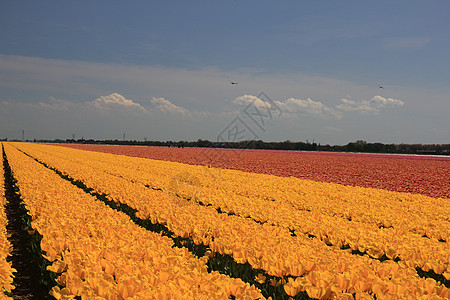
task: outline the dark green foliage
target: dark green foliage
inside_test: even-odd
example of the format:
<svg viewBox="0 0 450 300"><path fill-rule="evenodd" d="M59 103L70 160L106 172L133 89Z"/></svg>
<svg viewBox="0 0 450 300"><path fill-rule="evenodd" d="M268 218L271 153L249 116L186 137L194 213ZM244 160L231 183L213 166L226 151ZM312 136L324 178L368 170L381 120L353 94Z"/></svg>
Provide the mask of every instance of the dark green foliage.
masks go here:
<svg viewBox="0 0 450 300"><path fill-rule="evenodd" d="M431 278L439 282L448 288L450 288L450 280L448 280L441 274L436 274L432 269L427 272L418 267L414 268L416 269L418 275L423 278Z"/></svg>

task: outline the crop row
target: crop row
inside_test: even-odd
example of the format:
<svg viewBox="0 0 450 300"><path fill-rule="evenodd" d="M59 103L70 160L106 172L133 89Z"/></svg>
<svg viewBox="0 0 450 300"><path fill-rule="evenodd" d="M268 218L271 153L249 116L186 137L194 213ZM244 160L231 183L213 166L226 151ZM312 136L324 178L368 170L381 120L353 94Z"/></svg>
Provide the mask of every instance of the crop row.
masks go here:
<svg viewBox="0 0 450 300"><path fill-rule="evenodd" d="M57 150L36 145L30 146L18 145L27 153L77 180L81 181L99 193L103 193L116 202L125 203L138 211L137 215L144 219L148 218L155 222L166 224L170 230L183 237L189 236L197 243L208 245L213 251L231 255L237 262L249 262L254 268L266 270L268 274L279 276L291 275L291 279L284 287L293 294L301 290L306 290L311 297L322 296L328 293L364 292L381 297L386 294L409 295L434 294L447 295L449 290L432 279L425 280L419 277L413 267L405 263L400 264L389 260L382 262L371 259L367 256L358 256L334 247L329 247L318 240L303 234L293 236L287 228L266 224L262 225L249 219L225 214L220 214L212 207L198 205L194 202L182 201L162 191L146 188L143 184L123 178L134 172L132 168L122 169L120 176L108 174L111 170L91 166L97 161L89 158L90 153L86 152L76 154L84 160L88 166L55 156ZM114 164L118 166L133 158L115 157ZM43 147L48 151L52 149L56 152L49 155L41 152ZM73 154L65 153L65 157L73 158ZM145 160L140 160L139 164L143 166ZM169 171L166 165L165 171Z"/></svg>
<svg viewBox="0 0 450 300"><path fill-rule="evenodd" d="M44 147L39 150L52 149L46 158L54 164L57 157L64 158L65 168L71 162L71 169L78 169L83 165L150 186L154 189L163 191L174 200L180 198L185 201L192 200L238 216L250 218L261 223L274 224L298 233L316 236L327 244L340 248L344 246L377 258L386 257L390 259L400 258L402 262L425 271L433 270L438 274L444 274L449 278L450 244L446 242L439 242L437 238L448 240L450 232L448 218L450 211L444 199L436 199L424 196L362 188L344 187L334 184L326 184L296 179L257 174L250 174L237 171L204 168L182 164L131 158L118 160L116 156L87 152L82 156L75 151L62 148L48 148ZM78 176L87 171L79 170ZM422 235L435 238L423 238Z"/></svg>
<svg viewBox="0 0 450 300"><path fill-rule="evenodd" d="M0 154L0 217L0 299L13 299L7 296L6 296L5 292L9 294L14 287L12 284L14 276L13 274L15 271L12 267L10 262L7 261L8 256L12 253L12 247L10 243L7 238L8 238L6 227L8 222L4 208L5 208L6 202L4 186L3 156L0 152Z"/></svg>
<svg viewBox="0 0 450 300"><path fill-rule="evenodd" d="M290 176L324 182L332 182L346 185L376 188L394 191L427 195L433 197L450 198L450 157L393 155L317 152L242 150L196 148L183 148L120 146L92 145L72 145L68 144L64 146L88 150L170 161L200 165L210 165L216 167L240 170L248 172L263 173L286 177Z"/></svg>
<svg viewBox="0 0 450 300"><path fill-rule="evenodd" d="M90 195L61 178L52 171L20 152L6 143L6 153L20 192L21 197L32 218L32 228L42 235L41 248L45 253L44 257L53 264L47 269L60 275L56 280L59 285L51 289L51 294L57 298L79 296L91 299L96 295L108 299L139 299L151 297L162 299L180 298L187 299L227 299L231 295L241 298L246 295L253 298L263 298L258 290L238 279L233 279L215 272L207 273L206 257L198 259L184 248L174 248L171 240L137 226L124 214L113 210Z"/></svg>

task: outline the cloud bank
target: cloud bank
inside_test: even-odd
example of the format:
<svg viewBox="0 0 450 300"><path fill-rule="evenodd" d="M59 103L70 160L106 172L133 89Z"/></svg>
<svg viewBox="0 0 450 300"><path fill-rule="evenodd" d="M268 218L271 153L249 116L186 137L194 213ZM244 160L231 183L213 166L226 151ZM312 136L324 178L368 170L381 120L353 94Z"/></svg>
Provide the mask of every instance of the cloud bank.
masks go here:
<svg viewBox="0 0 450 300"><path fill-rule="evenodd" d="M301 114L316 117L324 118L328 117L332 117L341 118L342 114L337 110L326 105L319 101L314 101L309 98L305 100L293 98L288 98L285 102L279 101L274 102L281 108L283 112L285 111L292 114Z"/></svg>
<svg viewBox="0 0 450 300"><path fill-rule="evenodd" d="M113 93L107 96L102 96L98 98L91 102L88 102L88 105L91 105L97 109L101 111L118 110L122 109L131 110L137 111L148 112L147 109L138 103L134 102L133 100L127 99L123 96L117 93Z"/></svg>
<svg viewBox="0 0 450 300"><path fill-rule="evenodd" d="M342 111L351 112L355 111L365 115L374 114L379 114L383 109L396 107L404 105L404 102L400 100L391 98L385 98L378 95L373 97L373 98L369 100L365 100L358 102L346 99L345 98L341 99L341 104L335 106L337 109Z"/></svg>
<svg viewBox="0 0 450 300"><path fill-rule="evenodd" d="M234 99L232 102L239 105L246 106L251 104L260 109L271 109L272 105L268 102L262 100L256 96L250 95L244 95Z"/></svg>
<svg viewBox="0 0 450 300"><path fill-rule="evenodd" d="M345 98L341 99L341 103L332 107L325 104L319 101L315 101L309 98L305 100L291 97L284 101L276 100L272 102L284 113L291 115L300 115L321 118L326 118L333 117L339 119L343 118L343 112L357 112L364 115L379 114L384 109L392 108L404 105L404 102L400 100L392 98L387 98L377 95L369 100L356 101L350 100ZM255 96L251 95L244 95L233 100L233 104L244 105L253 105L258 108L269 109L273 106L270 102L262 100Z"/></svg>
<svg viewBox="0 0 450 300"><path fill-rule="evenodd" d="M158 98L153 97L151 101L156 107L159 111L165 112L177 115L188 116L192 116L192 113L188 110L182 107L178 106L174 104L168 100L162 97Z"/></svg>

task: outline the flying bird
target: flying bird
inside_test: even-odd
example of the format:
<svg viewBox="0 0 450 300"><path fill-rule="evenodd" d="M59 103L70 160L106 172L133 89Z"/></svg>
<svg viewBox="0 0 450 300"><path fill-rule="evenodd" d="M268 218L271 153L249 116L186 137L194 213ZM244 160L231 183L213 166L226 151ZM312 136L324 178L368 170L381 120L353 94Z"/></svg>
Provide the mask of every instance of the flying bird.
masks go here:
<svg viewBox="0 0 450 300"><path fill-rule="evenodd" d="M239 83L231 81L229 82L233 85L237 85Z"/></svg>
<svg viewBox="0 0 450 300"><path fill-rule="evenodd" d="M384 86L380 85L379 86L380 89L384 89Z"/></svg>

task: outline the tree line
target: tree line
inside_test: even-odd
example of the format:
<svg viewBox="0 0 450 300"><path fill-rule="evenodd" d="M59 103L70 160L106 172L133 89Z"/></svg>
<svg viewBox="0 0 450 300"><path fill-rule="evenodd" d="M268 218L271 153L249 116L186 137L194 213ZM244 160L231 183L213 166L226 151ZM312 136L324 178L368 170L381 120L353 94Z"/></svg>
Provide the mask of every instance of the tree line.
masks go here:
<svg viewBox="0 0 450 300"><path fill-rule="evenodd" d="M93 144L116 145L132 145L149 146L172 147L182 148L186 147L207 148L253 149L305 151L353 152L376 153L424 154L450 155L450 144L386 144L378 142L373 143L360 140L343 145L333 145L298 141L297 142L288 140L280 142L267 142L260 140L230 141L220 142L222 141L212 141L200 139L196 141L149 141L127 140L101 140L85 139L68 139L64 140L60 139L50 140L25 140L28 142L63 143ZM4 142L8 139L0 139Z"/></svg>
<svg viewBox="0 0 450 300"><path fill-rule="evenodd" d="M62 142L71 143L102 144L129 145L156 146L185 148L183 147L217 148L246 149L286 150L297 151L320 151L343 152L385 153L422 154L450 155L450 144L386 144L378 142L373 143L360 140L343 145L323 145L313 142L292 141L288 140L280 142L267 142L260 140L230 141L224 142L199 139L196 141L150 141L124 140L119 140L66 140Z"/></svg>

